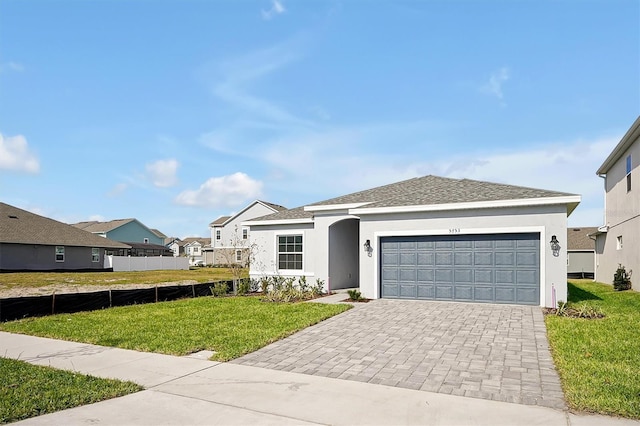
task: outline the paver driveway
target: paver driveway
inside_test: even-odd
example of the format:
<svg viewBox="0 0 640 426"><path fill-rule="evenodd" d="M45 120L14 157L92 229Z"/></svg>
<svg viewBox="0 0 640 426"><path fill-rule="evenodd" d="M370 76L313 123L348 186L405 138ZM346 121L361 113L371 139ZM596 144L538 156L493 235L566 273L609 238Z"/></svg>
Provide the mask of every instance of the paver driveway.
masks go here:
<svg viewBox="0 0 640 426"><path fill-rule="evenodd" d="M356 304L355 308L231 362L252 366L450 394L557 408L566 408L559 380L550 355L543 316L540 307L443 302L375 300L368 303Z"/></svg>

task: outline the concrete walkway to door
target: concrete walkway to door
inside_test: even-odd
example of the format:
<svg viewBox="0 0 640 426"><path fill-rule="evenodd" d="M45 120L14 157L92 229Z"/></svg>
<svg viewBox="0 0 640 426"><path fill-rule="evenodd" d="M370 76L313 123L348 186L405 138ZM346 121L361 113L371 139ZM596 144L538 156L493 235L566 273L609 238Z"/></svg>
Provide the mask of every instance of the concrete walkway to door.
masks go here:
<svg viewBox="0 0 640 426"><path fill-rule="evenodd" d="M541 307L446 302L374 300L367 303L357 303L353 309L233 361L233 363L292 372L440 393L564 409L565 404L559 380L550 354Z"/></svg>

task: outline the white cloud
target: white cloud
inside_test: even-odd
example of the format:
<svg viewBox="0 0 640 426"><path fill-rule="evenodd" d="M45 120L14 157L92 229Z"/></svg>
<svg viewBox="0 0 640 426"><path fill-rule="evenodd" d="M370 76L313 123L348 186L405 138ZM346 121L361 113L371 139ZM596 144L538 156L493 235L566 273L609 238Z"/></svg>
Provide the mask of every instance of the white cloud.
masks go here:
<svg viewBox="0 0 640 426"><path fill-rule="evenodd" d="M201 207L209 207L213 208L224 207L226 208L239 206L250 200L260 198L261 194L263 183L253 179L244 173L238 172L233 174L219 177L211 177L196 190L185 190L176 197L175 202L182 205Z"/></svg>
<svg viewBox="0 0 640 426"><path fill-rule="evenodd" d="M157 187L169 187L174 186L177 182L177 177L176 175L179 164L177 160L173 159L169 159L165 160L159 160L146 165L146 171L153 184Z"/></svg>
<svg viewBox="0 0 640 426"><path fill-rule="evenodd" d="M271 20L272 18L285 12L286 10L284 6L281 1L277 0L272 0L271 4L271 8L268 10L262 10L261 13L264 20Z"/></svg>
<svg viewBox="0 0 640 426"><path fill-rule="evenodd" d="M504 99L504 95L502 89L503 83L510 79L510 71L508 67L503 67L498 70L493 72L490 77L488 82L480 87L481 92L495 97L502 101Z"/></svg>
<svg viewBox="0 0 640 426"><path fill-rule="evenodd" d="M0 133L0 170L6 170L23 172L35 174L39 172L40 168L40 164L38 159L34 153L30 150L27 141L25 137L21 135L10 137L4 137Z"/></svg>
<svg viewBox="0 0 640 426"><path fill-rule="evenodd" d="M129 185L125 183L119 183L112 188L107 195L110 197L115 197L121 194L127 189Z"/></svg>

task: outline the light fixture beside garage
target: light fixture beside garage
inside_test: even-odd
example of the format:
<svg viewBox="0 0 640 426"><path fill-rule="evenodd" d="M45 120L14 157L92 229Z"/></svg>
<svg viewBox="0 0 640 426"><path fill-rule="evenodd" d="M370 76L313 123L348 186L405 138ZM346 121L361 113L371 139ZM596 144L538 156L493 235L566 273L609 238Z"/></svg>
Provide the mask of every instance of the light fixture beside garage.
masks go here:
<svg viewBox="0 0 640 426"><path fill-rule="evenodd" d="M561 246L560 245L558 240L557 239L556 235L553 235L550 242L551 250L552 250L553 256L558 257L559 255Z"/></svg>
<svg viewBox="0 0 640 426"><path fill-rule="evenodd" d="M373 250L371 246L370 241L371 240L367 239L364 244L364 250L368 255L370 257L372 256L372 252Z"/></svg>

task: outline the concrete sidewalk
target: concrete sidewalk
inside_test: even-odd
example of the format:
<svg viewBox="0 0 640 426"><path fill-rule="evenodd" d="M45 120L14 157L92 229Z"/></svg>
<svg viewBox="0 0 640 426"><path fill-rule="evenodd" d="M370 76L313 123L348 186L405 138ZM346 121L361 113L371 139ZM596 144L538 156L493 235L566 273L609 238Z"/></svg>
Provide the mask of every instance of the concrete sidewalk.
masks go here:
<svg viewBox="0 0 640 426"><path fill-rule="evenodd" d="M171 425L183 424L198 425L290 424L357 425L566 425L580 426L603 425L639 425L639 422L602 416L577 415L551 408L440 394L352 381L334 379L205 360L207 353L185 357L174 357L0 332L0 356L98 376L133 381L144 386L146 390L127 396L29 419L15 424L32 425L84 425L88 424Z"/></svg>

